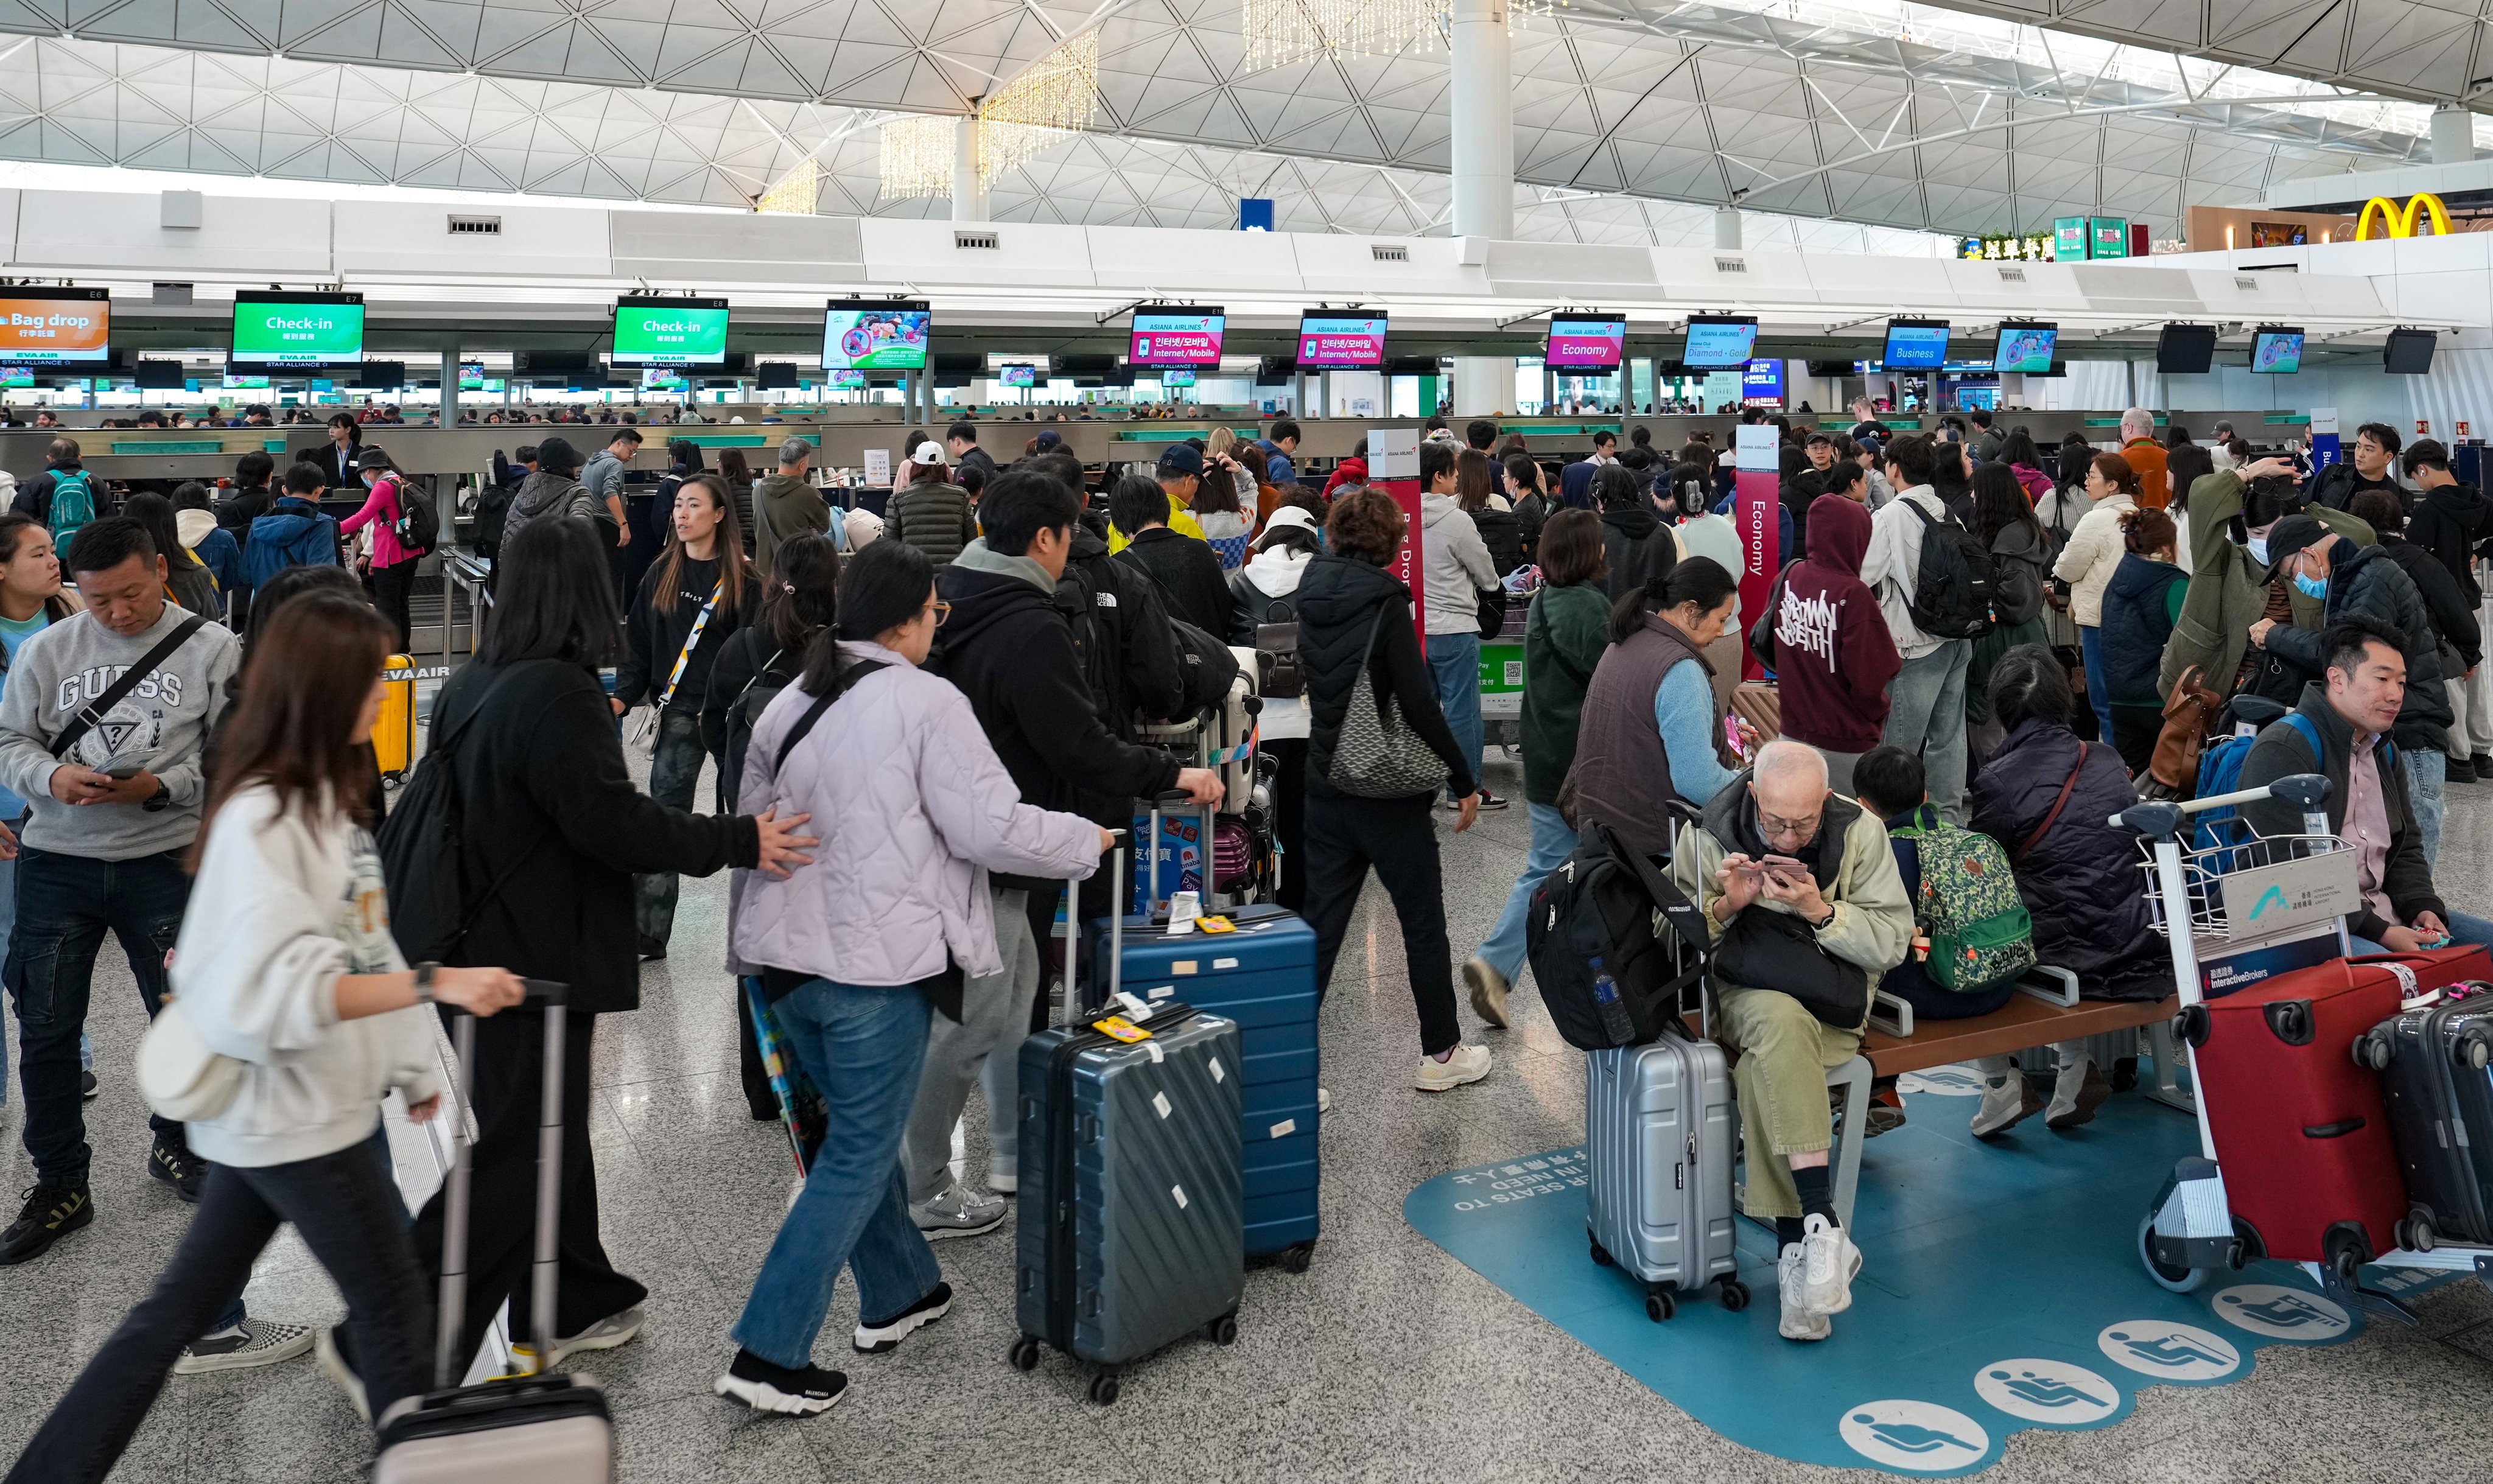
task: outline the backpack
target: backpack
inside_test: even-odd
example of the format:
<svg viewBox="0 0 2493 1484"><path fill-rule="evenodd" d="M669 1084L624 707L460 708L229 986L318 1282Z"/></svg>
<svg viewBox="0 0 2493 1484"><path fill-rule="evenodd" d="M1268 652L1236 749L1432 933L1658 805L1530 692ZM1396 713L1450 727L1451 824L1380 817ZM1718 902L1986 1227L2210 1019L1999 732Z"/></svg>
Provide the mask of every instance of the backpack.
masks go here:
<svg viewBox="0 0 2493 1484"><path fill-rule="evenodd" d="M1916 501L1905 501L1923 524L1916 584L1907 606L1914 624L1926 634L1938 638L1968 638L1980 637L1991 629L2000 588L1997 561L1952 515L1936 519Z"/></svg>
<svg viewBox="0 0 2493 1484"><path fill-rule="evenodd" d="M2241 770L2259 732L2238 730L2208 740L2202 753L2193 798L2210 798L2238 790ZM2237 826L2238 808L2228 805L2191 816L2193 851L2245 846L2248 842L2247 830ZM2317 765L2325 754L2315 724L2298 711L2288 710L2279 719L2295 727L2310 747ZM2378 763L2385 770L2398 764L2396 746L2385 735L2377 744ZM2218 855L2208 869L2220 874L2254 862Z"/></svg>
<svg viewBox="0 0 2493 1484"><path fill-rule="evenodd" d="M1656 865L1631 851L1599 820L1585 819L1574 853L1535 888L1526 926L1529 963L1554 1024L1563 1039L1580 1050L1595 1051L1648 1043L1681 1013L1681 997L1705 974L1711 940L1698 910Z"/></svg>
<svg viewBox="0 0 2493 1484"><path fill-rule="evenodd" d="M1181 718L1195 716L1206 710L1225 704L1241 669L1235 655L1221 639L1187 622L1172 617L1169 623L1177 643L1182 691Z"/></svg>
<svg viewBox="0 0 2493 1484"><path fill-rule="evenodd" d="M431 497L416 491L407 481L393 478L400 517L392 525L392 533L404 550L411 555L420 555L434 550L440 537L440 524Z"/></svg>
<svg viewBox="0 0 2493 1484"><path fill-rule="evenodd" d="M780 667L788 657L786 650L775 649L769 658L745 685L726 713L725 726L723 783L726 806L733 809L740 785L744 761L751 735L769 705L796 676L796 670L781 671Z"/></svg>
<svg viewBox="0 0 2493 1484"><path fill-rule="evenodd" d="M1101 592L1097 576L1085 561L1067 561L1056 584L1056 605L1066 614L1083 677L1111 731L1117 731L1126 719L1114 716L1112 709L1121 689L1114 682L1120 659L1113 631L1101 613ZM1117 607L1114 593L1106 597L1107 607Z"/></svg>
<svg viewBox="0 0 2493 1484"><path fill-rule="evenodd" d="M491 559L497 550L505 529L514 486L489 481L479 489L474 509L475 544L480 553Z"/></svg>
<svg viewBox="0 0 2493 1484"><path fill-rule="evenodd" d="M1922 819L1893 832L1894 838L1914 840L1921 885L1914 906L1917 924L1931 940L1925 970L1939 988L1967 994L1986 992L2026 972L2037 963L2030 915L2021 899L2005 849L1990 835L1955 827L1926 812Z"/></svg>
<svg viewBox="0 0 2493 1484"><path fill-rule="evenodd" d="M454 765L456 744L487 707L491 689L465 720L445 731L418 763L402 795L382 822L376 839L390 905L390 930L407 962L450 962L457 953L478 908L500 894L536 853L534 846L520 854L470 906L464 871L464 803Z"/></svg>
<svg viewBox="0 0 2493 1484"><path fill-rule="evenodd" d="M53 470L54 482L48 509L47 525L55 546L66 558L68 542L82 526L97 518L91 477L81 468Z"/></svg>

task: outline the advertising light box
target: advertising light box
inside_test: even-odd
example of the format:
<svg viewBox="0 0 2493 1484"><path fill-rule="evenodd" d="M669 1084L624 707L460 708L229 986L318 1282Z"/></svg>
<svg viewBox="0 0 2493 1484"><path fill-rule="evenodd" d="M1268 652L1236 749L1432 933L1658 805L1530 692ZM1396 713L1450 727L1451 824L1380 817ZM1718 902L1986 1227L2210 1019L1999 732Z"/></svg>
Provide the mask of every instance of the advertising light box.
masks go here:
<svg viewBox="0 0 2493 1484"><path fill-rule="evenodd" d="M12 365L68 366L105 363L109 357L109 298L107 289L18 286L0 290L0 359Z"/></svg>
<svg viewBox="0 0 2493 1484"><path fill-rule="evenodd" d="M1626 323L1623 317L1583 317L1556 316L1551 319L1545 353L1546 366L1555 371L1607 371L1615 370L1623 363Z"/></svg>
<svg viewBox="0 0 2493 1484"><path fill-rule="evenodd" d="M2304 330L2278 326L2260 326L2255 333L2251 369L2254 372L2276 374L2298 373L2305 339Z"/></svg>
<svg viewBox="0 0 2493 1484"><path fill-rule="evenodd" d="M1360 315L1312 311L1302 313L1298 335L1297 365L1304 371L1349 370L1377 370L1384 364L1388 318L1385 314Z"/></svg>
<svg viewBox="0 0 2493 1484"><path fill-rule="evenodd" d="M2017 373L2048 373L2055 355L2057 344L2057 325L2042 323L2010 323L1999 326L1993 365L1996 371Z"/></svg>
<svg viewBox="0 0 2493 1484"><path fill-rule="evenodd" d="M231 364L299 369L356 365L362 361L366 305L360 292L299 292L271 290L238 292L233 305Z"/></svg>
<svg viewBox="0 0 2493 1484"><path fill-rule="evenodd" d="M624 296L614 307L612 364L618 367L722 367L726 362L730 311L725 298Z"/></svg>
<svg viewBox="0 0 2493 1484"><path fill-rule="evenodd" d="M1216 368L1220 360L1226 315L1220 308L1166 308L1145 307L1133 312L1127 360L1135 368Z"/></svg>
<svg viewBox="0 0 2493 1484"><path fill-rule="evenodd" d="M1784 398L1786 366L1780 358L1751 360L1744 368L1742 381L1742 398L1745 405L1754 405L1768 402L1780 404Z"/></svg>
<svg viewBox="0 0 2493 1484"><path fill-rule="evenodd" d="M1682 363L1687 370L1698 371L1742 369L1753 357L1758 325L1754 317L1692 316L1688 322Z"/></svg>
<svg viewBox="0 0 2493 1484"><path fill-rule="evenodd" d="M931 310L927 301L833 301L826 307L823 367L827 371L855 370L919 371L926 369L931 331Z"/></svg>

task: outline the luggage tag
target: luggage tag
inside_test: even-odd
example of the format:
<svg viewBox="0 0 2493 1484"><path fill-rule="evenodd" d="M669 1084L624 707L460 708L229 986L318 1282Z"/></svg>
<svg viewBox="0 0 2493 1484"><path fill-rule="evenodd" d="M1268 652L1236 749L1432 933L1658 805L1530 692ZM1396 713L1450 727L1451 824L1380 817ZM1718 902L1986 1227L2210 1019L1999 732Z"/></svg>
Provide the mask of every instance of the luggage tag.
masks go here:
<svg viewBox="0 0 2493 1484"><path fill-rule="evenodd" d="M1125 1018L1133 1023L1147 1022L1156 1011L1156 1005L1135 995L1132 992L1121 989L1112 996L1123 1009Z"/></svg>
<svg viewBox="0 0 2493 1484"><path fill-rule="evenodd" d="M1152 1033L1119 1016L1110 1016L1093 1023L1091 1028L1124 1044L1130 1045L1151 1039Z"/></svg>
<svg viewBox="0 0 2493 1484"><path fill-rule="evenodd" d="M1198 919L1196 926L1199 931L1208 935L1229 934L1237 931L1235 924L1226 916L1206 916Z"/></svg>

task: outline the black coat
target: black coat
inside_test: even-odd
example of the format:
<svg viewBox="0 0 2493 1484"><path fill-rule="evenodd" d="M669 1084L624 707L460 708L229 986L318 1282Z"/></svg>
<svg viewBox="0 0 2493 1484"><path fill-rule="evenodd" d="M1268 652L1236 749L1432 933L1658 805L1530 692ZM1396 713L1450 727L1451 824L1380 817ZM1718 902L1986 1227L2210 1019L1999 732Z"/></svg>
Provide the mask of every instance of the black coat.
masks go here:
<svg viewBox="0 0 2493 1484"><path fill-rule="evenodd" d="M1523 566L1524 558L1521 522L1516 513L1486 508L1470 513L1470 517L1488 553L1493 570L1502 579Z"/></svg>
<svg viewBox="0 0 2493 1484"><path fill-rule="evenodd" d="M1295 595L1299 617L1299 653L1310 721L1306 786L1312 796L1339 796L1325 781L1360 668L1370 663L1373 687L1396 697L1405 723L1449 766L1451 794L1457 797L1478 788L1470 760L1457 746L1442 712L1433 678L1409 614L1410 591L1380 568L1350 558L1322 553L1311 560ZM1378 630L1372 661L1366 647L1372 628ZM1376 622L1380 606L1391 607L1380 624Z"/></svg>
<svg viewBox="0 0 2493 1484"><path fill-rule="evenodd" d="M2135 833L2109 826L2110 817L2138 801L2119 755L2108 744L2088 744L2079 777L2057 819L2029 852L2020 849L2045 819L2080 761L2078 738L2063 724L2030 718L2009 733L1971 785L1971 826L1998 841L2009 855L2021 896L2031 916L2038 962L2076 973L2084 997L2116 1000L2157 999L2174 992L2169 946L2152 926Z"/></svg>
<svg viewBox="0 0 2493 1484"><path fill-rule="evenodd" d="M2396 627L2406 638L2407 687L2394 737L2400 747L2447 748L2446 727L2453 718L2442 678L2439 645L2433 636L2429 612L2419 591L2394 559L2379 546L2361 548L2342 536L2329 538L2330 574L2323 610L2324 622L2359 609ZM2281 624L2268 633L2266 648L2306 682L2321 680L2325 667L2317 632Z"/></svg>
<svg viewBox="0 0 2493 1484"><path fill-rule="evenodd" d="M2326 777L2329 785L2326 806L2331 833L2342 835L2348 796L2348 774L2354 736L2352 727L2328 702L2321 683L2307 685L2296 709L2310 721L2322 741L2322 756L2316 758L2299 729L2281 720L2262 729L2243 764L2237 787L2250 789L2288 776L2318 772ZM2384 757L2376 769L2392 836L2380 886L2404 924L2426 910L2448 919L2448 910L2436 891L2413 813L2404 768ZM2300 806L2273 798L2241 806L2240 817L2262 835L2301 834L2304 829ZM2347 922L2353 935L2378 942L2388 923L2367 907Z"/></svg>
<svg viewBox="0 0 2493 1484"><path fill-rule="evenodd" d="M1606 592L1614 601L1631 591L1642 588L1649 577L1668 570L1677 560L1677 540L1648 504L1603 511L1600 515L1607 573Z"/></svg>
<svg viewBox="0 0 2493 1484"><path fill-rule="evenodd" d="M551 658L499 667L473 660L450 677L436 706L432 745L474 716L455 747L465 877L478 893L517 866L509 884L491 900L471 902L473 921L454 961L569 984L573 1009L600 1014L638 1008L640 981L634 913L634 873L672 872L698 876L759 862L758 829L749 816L696 816L653 801L631 781L606 693L592 669Z"/></svg>
<svg viewBox="0 0 2493 1484"><path fill-rule="evenodd" d="M2404 491L2393 479L2368 480L2360 476L2350 456L2322 468L2310 484L2310 501L2341 512L2348 510L2355 495L2366 490L2382 490L2404 503Z"/></svg>
<svg viewBox="0 0 2493 1484"><path fill-rule="evenodd" d="M1064 578L1058 584L1060 606L1072 601L1081 588L1080 579L1088 578L1106 654L1104 665L1086 668L1101 719L1114 734L1126 741L1134 741L1134 717L1171 718L1184 707L1184 684L1167 608L1157 582L1109 554L1104 540L1085 524L1076 523Z"/></svg>
<svg viewBox="0 0 2493 1484"><path fill-rule="evenodd" d="M1175 785L1180 764L1170 755L1120 741L1102 723L1076 653L1067 617L1051 594L1017 575L978 570L956 562L937 574L938 594L952 607L927 667L961 689L1026 804L1078 814L1118 828L1130 822L1132 801L1169 791ZM1059 892L1063 882L999 877L1009 884Z"/></svg>
<svg viewBox="0 0 2493 1484"><path fill-rule="evenodd" d="M2415 545L2430 551L2448 570L2469 608L2479 606L2482 595L2474 571L2474 546L2487 534L2487 516L2493 514L2493 504L2477 489L2459 483L2423 491L2413 505L2404 534Z"/></svg>
<svg viewBox="0 0 2493 1484"><path fill-rule="evenodd" d="M1216 636L1228 632L1231 602L1226 577L1217 557L1204 541L1157 525L1140 532L1119 555L1134 569L1157 581L1169 614Z"/></svg>
<svg viewBox="0 0 2493 1484"><path fill-rule="evenodd" d="M670 678L704 607L717 590L718 563L686 559L682 562L672 610L660 609L656 600L663 563L652 565L644 576L625 620L624 653L618 659L616 695L628 705L654 704L667 694ZM722 593L684 667L667 709L677 715L697 714L704 706L711 666L732 636L757 620L762 606L764 582L748 569L743 576L741 606L731 607Z"/></svg>
<svg viewBox="0 0 2493 1484"><path fill-rule="evenodd" d="M2418 545L2391 536L2381 536L2377 543L2411 579L2422 599L2436 638L2462 660L2461 672L2476 666L2481 657L2481 638L2477 603L2468 598L2441 561L2433 553Z"/></svg>

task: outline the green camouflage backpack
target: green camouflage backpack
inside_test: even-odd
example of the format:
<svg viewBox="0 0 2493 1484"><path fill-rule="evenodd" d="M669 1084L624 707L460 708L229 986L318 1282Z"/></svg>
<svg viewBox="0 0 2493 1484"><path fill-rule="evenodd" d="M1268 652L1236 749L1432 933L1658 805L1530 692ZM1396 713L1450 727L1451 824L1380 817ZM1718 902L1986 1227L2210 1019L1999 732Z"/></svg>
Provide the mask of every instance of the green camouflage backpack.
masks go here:
<svg viewBox="0 0 2493 1484"><path fill-rule="evenodd" d="M2036 964L2030 917L2021 899L2005 850L1993 837L1944 823L1926 805L1915 824L1894 831L1896 837L1915 841L1921 884L1914 906L1917 927L1931 941L1925 971L1941 988L1961 994L1981 994L2020 975Z"/></svg>

